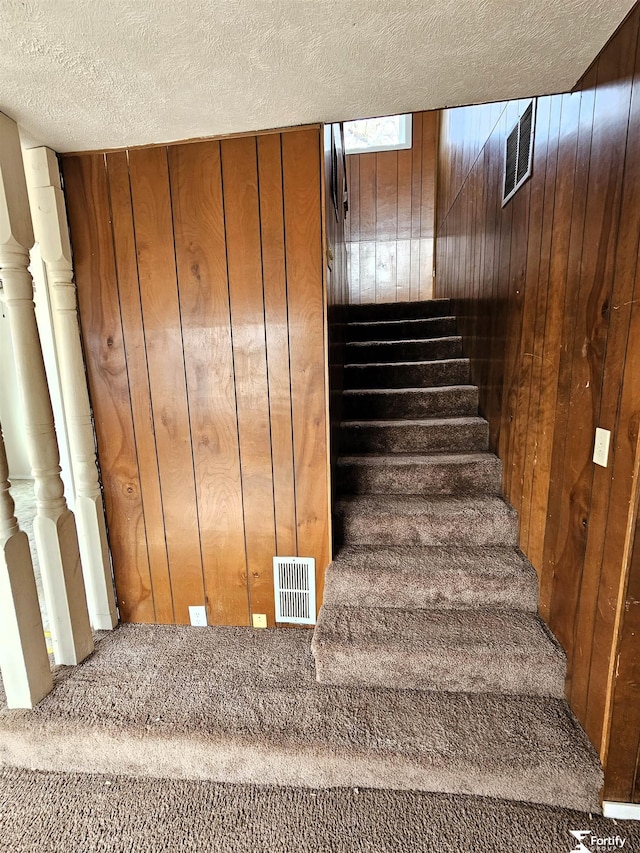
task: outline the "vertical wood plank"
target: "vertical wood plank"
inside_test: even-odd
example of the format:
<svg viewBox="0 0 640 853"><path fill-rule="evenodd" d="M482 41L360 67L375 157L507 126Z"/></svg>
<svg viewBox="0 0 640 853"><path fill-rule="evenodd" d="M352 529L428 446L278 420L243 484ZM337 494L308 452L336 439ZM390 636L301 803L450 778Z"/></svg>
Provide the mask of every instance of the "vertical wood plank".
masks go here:
<svg viewBox="0 0 640 853"><path fill-rule="evenodd" d="M397 179L396 183L397 205L397 240L409 240L412 235L412 181L413 149L397 150Z"/></svg>
<svg viewBox="0 0 640 853"><path fill-rule="evenodd" d="M376 211L377 184L376 153L359 155L359 209L360 213L359 226L359 241L375 241L377 232Z"/></svg>
<svg viewBox="0 0 640 853"><path fill-rule="evenodd" d="M152 622L155 616L144 517L127 371L127 355L124 345L110 220L111 216L104 157L99 154L79 157L66 157L63 162L66 199L73 244L74 264L83 339L98 446L106 509L109 520L109 540L113 561L121 618L131 621Z"/></svg>
<svg viewBox="0 0 640 853"><path fill-rule="evenodd" d="M376 184L375 204L376 208L376 219L375 238L377 242L396 241L398 234L398 151L386 151L375 154Z"/></svg>
<svg viewBox="0 0 640 853"><path fill-rule="evenodd" d="M205 601L190 429L177 284L166 148L159 148L129 151L129 164L140 290L150 385L164 512L164 519L176 623L189 624L188 605L203 605Z"/></svg>
<svg viewBox="0 0 640 853"><path fill-rule="evenodd" d="M124 151L106 155L111 206L112 224L122 328L127 356L127 365L131 406L136 442L141 494L147 532L147 544L156 622L172 624L175 618L165 537L155 532L164 530L164 517L155 438L155 427L151 403L148 376L148 366L141 306L127 155ZM129 614L126 621L137 621Z"/></svg>
<svg viewBox="0 0 640 853"><path fill-rule="evenodd" d="M222 168L224 191L227 252L239 434L250 603L251 613L267 613L268 624L273 624L275 617L273 589L272 558L276 551L271 438L269 418L269 400L259 211L256 138L251 137L222 140L221 145Z"/></svg>
<svg viewBox="0 0 640 853"><path fill-rule="evenodd" d="M542 374L550 269L551 246L553 234L555 191L557 179L558 146L562 98L552 98L550 104L550 118L548 134L543 217L535 315L535 325L533 330L531 390L527 412L522 415L527 430L523 478L520 532L522 547L525 553L532 553L531 529L533 506L533 483L535 474L538 469L538 449L541 431L540 423Z"/></svg>
<svg viewBox="0 0 640 853"><path fill-rule="evenodd" d="M296 521L291 400L291 387L287 292L284 234L284 217L280 134L258 137L261 238L262 242L268 369L270 421L271 425L277 553L285 557L297 554L297 525Z"/></svg>
<svg viewBox="0 0 640 853"><path fill-rule="evenodd" d="M322 599L324 572L329 560L329 508L327 474L327 424L325 378L325 344L322 327L317 321L325 312L322 273L322 252L320 238L320 183L318 130L311 129L292 134L283 134L282 141L287 272L290 284L288 291L289 331L292 365L291 384L294 442L297 521L299 554L316 558L318 605Z"/></svg>
<svg viewBox="0 0 640 853"><path fill-rule="evenodd" d="M169 162L177 268L185 363L193 444L197 500L208 618L210 625L249 625L249 620L241 484L227 274L219 142L205 142L188 146L179 145L169 148Z"/></svg>

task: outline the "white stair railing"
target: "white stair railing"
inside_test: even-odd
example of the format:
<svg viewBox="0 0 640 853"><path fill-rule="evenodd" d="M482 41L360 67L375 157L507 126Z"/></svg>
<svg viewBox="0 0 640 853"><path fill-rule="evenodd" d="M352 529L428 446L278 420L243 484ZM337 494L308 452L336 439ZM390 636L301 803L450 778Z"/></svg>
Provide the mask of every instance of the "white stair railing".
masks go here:
<svg viewBox="0 0 640 853"><path fill-rule="evenodd" d="M31 555L27 536L19 527L15 514L14 503L9 491L8 466L2 431L0 425L0 667L8 708L31 708L52 689L53 681L46 646Z"/></svg>
<svg viewBox="0 0 640 853"><path fill-rule="evenodd" d="M19 393L24 417L26 444L33 476L37 508L34 530L56 663L74 665L93 651L93 640L89 619L74 515L67 507L60 471L59 452L33 300L33 282L28 269L29 251L34 241L24 169L17 124L0 113L0 277L15 357Z"/></svg>
<svg viewBox="0 0 640 853"><path fill-rule="evenodd" d="M63 403L68 434L75 491L74 508L91 624L95 630L108 630L118 624L107 538L102 494L99 483L92 419L83 360L67 218L56 155L49 149L42 147L24 151L25 166L34 232L45 264L52 311L54 337L60 371Z"/></svg>

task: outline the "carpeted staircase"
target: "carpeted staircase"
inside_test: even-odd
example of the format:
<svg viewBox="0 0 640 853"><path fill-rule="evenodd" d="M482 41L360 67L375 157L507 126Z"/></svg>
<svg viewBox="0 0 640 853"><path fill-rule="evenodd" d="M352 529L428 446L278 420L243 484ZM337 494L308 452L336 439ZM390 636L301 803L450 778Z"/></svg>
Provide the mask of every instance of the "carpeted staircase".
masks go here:
<svg viewBox="0 0 640 853"><path fill-rule="evenodd" d="M95 653L78 667L58 669L55 689L32 711L8 711L0 688L0 766L61 774L90 773L141 779L148 777L315 788L369 788L479 795L598 812L602 775L597 756L563 699L564 659L560 648L536 616L537 586L535 572L516 547L516 514L500 497L501 463L487 451L487 424L477 416L477 390L468 384L469 370L446 301L417 304L353 308L344 406L343 453L336 472L342 492L336 522L344 542L328 572L324 602L315 632L300 630L126 624L98 639Z"/></svg>
<svg viewBox="0 0 640 853"><path fill-rule="evenodd" d="M517 547L517 514L501 497L501 462L488 448L488 423L478 415L478 389L469 384L469 368L448 300L349 307L341 443L336 475L339 495L334 523L340 550L327 572L324 600L312 644L318 681L327 685L429 692L438 697L442 730L456 730L461 700L470 718L487 713L487 699L498 718L475 719L478 729L497 730L511 727L514 717L535 710L549 722L553 715L573 717L564 700L565 658L563 650L536 613L538 589L535 571ZM601 774L594 752L584 752L584 735L576 722L559 763L577 751L584 755L584 777L596 781ZM531 773L540 770L532 753ZM510 769L506 764L498 771L508 776ZM497 769L487 761L488 776ZM525 757L530 744L521 745Z"/></svg>

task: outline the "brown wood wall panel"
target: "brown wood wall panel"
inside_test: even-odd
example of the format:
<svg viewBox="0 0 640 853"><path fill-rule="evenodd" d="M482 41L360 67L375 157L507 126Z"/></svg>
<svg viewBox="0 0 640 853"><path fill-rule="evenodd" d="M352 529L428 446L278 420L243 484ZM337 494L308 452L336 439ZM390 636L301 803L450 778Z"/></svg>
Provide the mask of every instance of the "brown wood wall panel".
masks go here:
<svg viewBox="0 0 640 853"><path fill-rule="evenodd" d="M253 613L266 613L269 626L274 624L272 556L315 556L319 607L325 570L330 558L330 540L324 273L323 267L320 131L316 129L135 150L105 155L77 155L63 158L82 326L121 618L126 621L188 623L188 605L206 605L209 624L248 625Z"/></svg>
<svg viewBox="0 0 640 853"><path fill-rule="evenodd" d="M148 440L155 432L150 393L146 347L140 295L127 155L122 152L106 156L111 205L113 240L119 247L115 257L122 328L127 344L127 366L133 422L136 436L137 460L145 524L145 529L164 531L164 514L155 441ZM147 536L151 583L154 594L155 621L165 624L174 622L175 615L171 591L166 536ZM131 621L136 621L138 616L131 614ZM114 516L114 524L121 520Z"/></svg>
<svg viewBox="0 0 640 853"><path fill-rule="evenodd" d="M80 156L65 160L65 180L77 188L67 199L69 222L74 234L76 278L85 349L93 351L94 357L87 361L88 380L91 385L96 432L111 436L99 458L109 528L109 536L122 619L154 622L155 614L147 545L146 528L131 402L127 360L119 300L118 284L112 244L110 199L104 155Z"/></svg>
<svg viewBox="0 0 640 853"><path fill-rule="evenodd" d="M317 322L317 318L324 317L323 291L314 284L314 277L323 267L321 197L321 144L317 131L304 130L296 134L282 135L282 154L286 264L289 283L289 339L291 363L291 400L295 470L295 485L298 546L300 553L315 557L317 565L326 567L330 559L328 437L328 402L326 343L326 322ZM324 573L318 575L317 593L321 601L324 579ZM316 158L304 155L315 147Z"/></svg>
<svg viewBox="0 0 640 853"><path fill-rule="evenodd" d="M188 399L187 395L173 238L171 205L166 148L137 149L129 153L129 167L140 293L143 317L150 393L164 514L164 528L169 564L180 567L180 583L171 585L175 620L179 624L189 624L189 604L204 602L204 586L196 499Z"/></svg>
<svg viewBox="0 0 640 853"><path fill-rule="evenodd" d="M257 139L250 137L221 141L222 173L223 177L231 320L233 335L233 357L237 395L237 405L249 592L252 612L266 613L270 624L274 620L273 579L270 559L276 553L271 444L262 268L260 224L257 176Z"/></svg>
<svg viewBox="0 0 640 853"><path fill-rule="evenodd" d="M186 376L193 443L199 525L207 605L211 620L216 624L245 625L249 623L246 564L235 383L234 378L226 257L224 217L219 143L214 141L190 146L175 146L169 149L169 155L175 243Z"/></svg>
<svg viewBox="0 0 640 853"><path fill-rule="evenodd" d="M290 357L288 326L288 307L283 208L282 151L280 138L276 136L258 137L260 209L267 351L275 517L276 521L277 551L281 554L297 554L297 528L295 500Z"/></svg>
<svg viewBox="0 0 640 853"><path fill-rule="evenodd" d="M631 557L637 505L637 439L640 409L637 373L640 362L640 330L636 316L640 206L637 174L640 169L640 60L638 39L640 11L636 8L571 94L537 99L533 176L503 209L500 202L504 141L526 101L446 111L442 117L438 182L437 295L454 298L474 379L480 387L481 410L489 420L491 446L503 460L505 494L520 515L520 545L537 569L540 580L540 611L568 653L567 697L607 765L606 796L625 800L637 795L637 778L628 770L638 755L637 715L628 704L638 698L632 684L640 652L633 605L639 567ZM591 460L596 425L612 431L609 467L597 467Z"/></svg>
<svg viewBox="0 0 640 853"><path fill-rule="evenodd" d="M438 111L413 113L412 148L407 150L348 155L346 159L349 207L345 230L348 261L349 299L350 303L406 301L431 298L433 276L433 246L435 230L435 192L439 115Z"/></svg>

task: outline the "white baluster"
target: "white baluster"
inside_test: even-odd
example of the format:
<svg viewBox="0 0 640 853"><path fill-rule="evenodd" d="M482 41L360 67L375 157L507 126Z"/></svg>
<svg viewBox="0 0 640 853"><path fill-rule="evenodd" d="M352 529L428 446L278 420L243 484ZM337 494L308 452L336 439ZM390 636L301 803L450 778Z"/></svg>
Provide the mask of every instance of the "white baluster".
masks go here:
<svg viewBox="0 0 640 853"><path fill-rule="evenodd" d="M14 503L9 491L8 466L2 432L0 426L0 669L9 708L31 708L52 689L53 681L46 646L28 538L19 528L15 515Z"/></svg>
<svg viewBox="0 0 640 853"><path fill-rule="evenodd" d="M0 276L15 356L18 384L24 418L27 449L34 478L37 509L34 528L56 663L77 664L94 649L89 620L74 516L67 508L60 472L58 446L33 301L33 283L28 269L30 249L34 242L20 142L16 123L0 113Z"/></svg>
<svg viewBox="0 0 640 853"><path fill-rule="evenodd" d="M103 501L99 482L92 420L80 337L76 295L65 205L55 153L46 147L24 151L24 158L34 231L46 268L52 310L55 342L62 383L62 394L71 454L72 470L76 492L75 513L91 623L94 629L110 630L118 623L106 530Z"/></svg>

